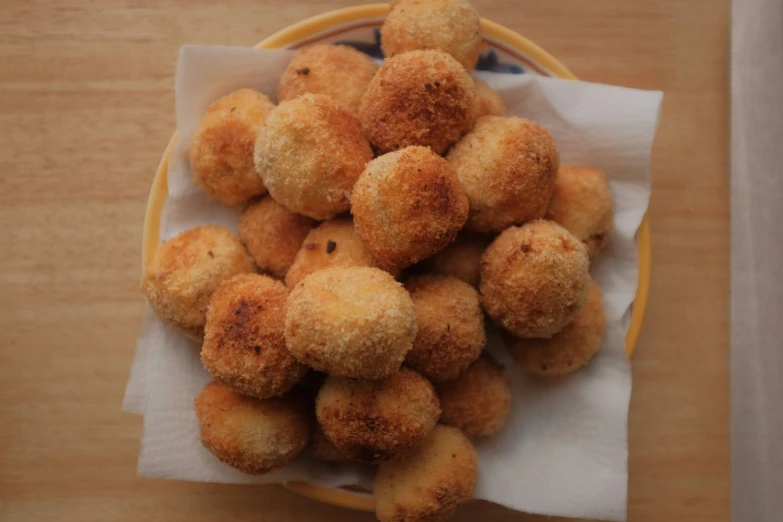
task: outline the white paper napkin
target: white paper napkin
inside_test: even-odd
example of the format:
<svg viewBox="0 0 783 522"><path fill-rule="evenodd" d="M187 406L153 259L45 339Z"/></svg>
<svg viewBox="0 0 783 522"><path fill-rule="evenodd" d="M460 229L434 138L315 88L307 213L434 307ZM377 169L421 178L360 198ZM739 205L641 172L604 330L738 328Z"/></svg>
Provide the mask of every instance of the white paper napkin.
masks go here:
<svg viewBox="0 0 783 522"><path fill-rule="evenodd" d="M586 164L603 169L608 174L616 205L615 229L606 251L592 263L591 272L603 291L608 323L603 348L587 368L562 379L542 379L525 376L513 365L496 335L491 334L488 348L505 364L514 391L511 417L503 431L476 443L480 453L480 478L474 495L519 510L550 515L621 520L625 518L627 483L627 416L631 387L630 363L626 357L624 339L637 286L637 252L634 237L647 208L650 191L650 151L657 125L662 93L522 75L479 73L480 77L500 92L511 115L533 119L553 133L564 163ZM143 476L226 483L277 483L301 479L320 486L360 485L372 487L373 469L360 465L329 465L302 456L283 469L260 477L251 477L218 462L200 443L192 402L210 378L199 361L199 347L181 335L164 327L151 312L146 315L124 402L125 410L144 414L144 430L138 473ZM293 52L221 47L184 46L180 51L176 79L177 126L180 136L169 162L169 194L161 226L162 239L199 224L218 223L236 229L239 210L226 208L207 199L192 183L186 155L189 140L209 103L239 87L256 88L274 99L277 82Z"/></svg>

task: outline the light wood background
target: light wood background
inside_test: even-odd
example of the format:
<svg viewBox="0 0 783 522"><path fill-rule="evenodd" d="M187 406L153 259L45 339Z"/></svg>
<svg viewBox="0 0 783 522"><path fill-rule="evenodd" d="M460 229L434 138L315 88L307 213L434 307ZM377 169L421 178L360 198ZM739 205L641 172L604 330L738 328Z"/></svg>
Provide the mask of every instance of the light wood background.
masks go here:
<svg viewBox="0 0 783 522"><path fill-rule="evenodd" d="M3 0L0 15L0 520L133 521L148 517L160 520L369 521L373 516L318 504L278 487L242 487L168 482L135 478L142 419L119 411L144 305L139 292L141 230L147 194L158 159L174 128L173 77L177 49L184 43L251 45L281 28L306 17L355 3L348 0L192 0ZM518 30L557 56L582 79L665 91L663 114L653 156L653 195L650 208L653 236L653 281L645 324L633 363L634 381L629 430L629 521L721 522L729 519L728 268L728 80L729 8L727 0L577 0L476 1L482 15ZM455 520L521 521L545 520L477 502L462 508Z"/></svg>

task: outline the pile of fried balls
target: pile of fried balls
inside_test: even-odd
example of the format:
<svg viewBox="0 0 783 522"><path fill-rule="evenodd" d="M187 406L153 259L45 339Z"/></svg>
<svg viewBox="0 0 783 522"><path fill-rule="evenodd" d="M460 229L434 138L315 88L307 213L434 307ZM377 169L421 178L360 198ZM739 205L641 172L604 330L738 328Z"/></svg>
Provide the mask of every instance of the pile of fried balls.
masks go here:
<svg viewBox="0 0 783 522"><path fill-rule="evenodd" d="M378 466L374 492L381 522L443 520L472 495L478 476L478 457L471 440L492 435L504 426L513 399L503 369L486 351L485 316L503 331L510 351L522 370L541 376L562 376L585 366L602 345L605 323L601 292L589 275L590 260L604 248L613 226L613 200L604 172L590 167L561 165L553 136L533 121L506 115L502 98L485 83L470 78L482 45L478 13L466 0L397 0L382 27L383 65L348 46L317 44L298 52L280 79L276 106L261 92L241 88L211 104L188 148L193 180L208 196L228 206L244 205L237 232L211 224L190 229L163 243L146 265L141 290L161 320L201 344L201 362L214 379L194 401L202 443L217 459L246 473L261 474L283 466L303 451L328 462L360 461Z"/></svg>

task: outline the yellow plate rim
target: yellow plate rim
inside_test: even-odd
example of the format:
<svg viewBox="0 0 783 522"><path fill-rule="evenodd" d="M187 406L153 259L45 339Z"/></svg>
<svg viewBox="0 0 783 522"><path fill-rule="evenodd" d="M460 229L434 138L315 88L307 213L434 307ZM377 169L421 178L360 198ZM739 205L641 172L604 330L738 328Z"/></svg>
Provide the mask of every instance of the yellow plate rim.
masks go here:
<svg viewBox="0 0 783 522"><path fill-rule="evenodd" d="M256 49L271 49L284 47L334 26L365 18L382 18L388 14L390 6L382 3L363 5L335 10L303 20L283 29L256 45ZM146 266L147 261L156 251L160 241L160 224L163 208L168 195L167 173L169 157L177 137L176 131L166 147L154 177L146 209L142 245L142 266ZM628 356L632 355L640 334L648 298L651 270L651 235L648 216L645 215L637 232L638 252L638 287L633 306L632 318L626 338L626 349ZM558 77L566 79L576 79L575 75L553 56L528 39L497 23L481 18L482 33L494 39L499 40L524 53ZM292 481L283 485L288 489L312 499L334 505L362 511L374 511L375 504L373 496L357 494L341 489L320 488L301 481Z"/></svg>

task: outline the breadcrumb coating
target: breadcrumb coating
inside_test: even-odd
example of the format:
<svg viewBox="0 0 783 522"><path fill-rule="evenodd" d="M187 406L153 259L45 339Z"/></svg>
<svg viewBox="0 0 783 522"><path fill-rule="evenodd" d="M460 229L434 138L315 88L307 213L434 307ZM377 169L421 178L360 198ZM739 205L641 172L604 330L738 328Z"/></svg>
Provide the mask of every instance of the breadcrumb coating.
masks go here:
<svg viewBox="0 0 783 522"><path fill-rule="evenodd" d="M481 117L490 115L495 116L506 116L506 106L499 94L481 79L473 78L476 90L476 121Z"/></svg>
<svg viewBox="0 0 783 522"><path fill-rule="evenodd" d="M528 338L549 338L564 328L587 302L591 280L588 270L589 261L586 246L561 226L551 221L536 220L519 227L511 227L498 236L482 255L480 292L482 304L489 316L499 325L517 337Z"/></svg>
<svg viewBox="0 0 783 522"><path fill-rule="evenodd" d="M222 282L238 274L254 272L255 267L238 238L227 228L214 225L205 225L184 231L161 245L147 264L141 284L141 290L150 305L164 324L181 331L196 341L203 339L207 310L210 299Z"/></svg>
<svg viewBox="0 0 783 522"><path fill-rule="evenodd" d="M455 242L421 263L421 268L432 273L455 277L469 284L475 288L479 288L480 272L480 260L483 253L492 240L486 236L464 230L458 236Z"/></svg>
<svg viewBox="0 0 783 522"><path fill-rule="evenodd" d="M419 374L403 367L397 372L382 380L368 381L337 377L329 377L319 393L316 403L316 416L325 435L338 449L352 459L372 463L399 458L408 454L434 429L440 415L439 403L432 385Z"/></svg>

